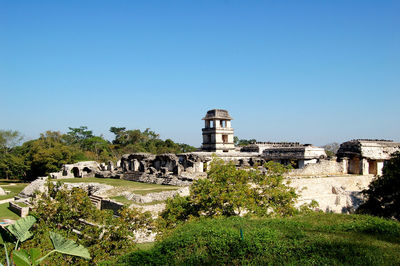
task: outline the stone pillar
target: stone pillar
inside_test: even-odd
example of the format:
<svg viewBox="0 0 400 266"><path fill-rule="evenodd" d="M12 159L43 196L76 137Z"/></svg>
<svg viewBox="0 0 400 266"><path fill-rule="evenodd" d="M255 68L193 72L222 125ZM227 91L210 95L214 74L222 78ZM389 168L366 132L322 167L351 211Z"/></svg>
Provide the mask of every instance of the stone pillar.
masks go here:
<svg viewBox="0 0 400 266"><path fill-rule="evenodd" d="M348 174L349 172L349 158L343 158L342 161L342 173L344 174Z"/></svg>
<svg viewBox="0 0 400 266"><path fill-rule="evenodd" d="M369 164L367 159L363 158L360 161L360 171L361 169L360 173L363 175L368 175L369 173Z"/></svg>
<svg viewBox="0 0 400 266"><path fill-rule="evenodd" d="M133 162L133 171L139 171L139 168L140 164L138 160L134 159Z"/></svg>
<svg viewBox="0 0 400 266"><path fill-rule="evenodd" d="M199 162L195 163L196 168L195 166L196 172L203 172L204 167L203 162Z"/></svg>
<svg viewBox="0 0 400 266"><path fill-rule="evenodd" d="M227 128L231 128L231 121L229 120L226 121L226 126Z"/></svg>
<svg viewBox="0 0 400 266"><path fill-rule="evenodd" d="M112 161L109 161L107 166L107 170L109 171L113 171L114 169L114 165Z"/></svg>
<svg viewBox="0 0 400 266"><path fill-rule="evenodd" d="M298 163L298 167L299 169L303 169L305 165L305 161L303 160L299 160Z"/></svg>
<svg viewBox="0 0 400 266"><path fill-rule="evenodd" d="M384 165L384 162L382 161L377 161L377 176L381 176L383 174L382 170Z"/></svg>

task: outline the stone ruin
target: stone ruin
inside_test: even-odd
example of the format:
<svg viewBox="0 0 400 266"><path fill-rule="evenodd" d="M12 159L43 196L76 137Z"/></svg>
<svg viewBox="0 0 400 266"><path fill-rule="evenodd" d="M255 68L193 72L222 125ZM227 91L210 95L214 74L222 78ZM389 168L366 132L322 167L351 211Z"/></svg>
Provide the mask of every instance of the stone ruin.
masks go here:
<svg viewBox="0 0 400 266"><path fill-rule="evenodd" d="M210 160L199 154L193 153L178 154L180 155L170 154L166 154L156 155L144 153L125 154L121 159L121 163L122 179L149 183L175 185L182 186L191 184L193 180L206 176L204 165Z"/></svg>
<svg viewBox="0 0 400 266"><path fill-rule="evenodd" d="M382 171L385 161L389 160L392 154L396 152L400 151L400 143L394 142L390 140L359 139L355 139L341 144L339 149L337 153L337 156L346 162L347 173L352 174L367 175L371 174L372 175L378 176L382 175Z"/></svg>
<svg viewBox="0 0 400 266"><path fill-rule="evenodd" d="M91 161L64 165L60 172L49 174L52 179L69 178L85 178L90 177L113 178L165 185L188 186L200 178L205 178L214 154L226 162L231 161L239 168L243 168L255 166L261 167L265 162L272 161L291 165L295 168L286 175L291 179L291 185L300 193L299 204L308 203L312 200L317 200L321 210L346 213L353 211L363 200L360 192L367 187L373 178L382 174L382 169L385 161L389 160L392 154L400 150L400 143L386 140L356 139L341 144L336 157L328 157L323 148L296 142L258 142L239 148L233 146L233 129L231 125L231 118L227 110L215 109L207 112L205 118L205 127L202 131L203 137L202 149L195 152L179 154L163 154L157 155L145 153L137 153L125 154L115 165L111 162L101 164ZM140 202L147 202L173 196L177 191L143 196L130 194L126 196ZM91 197L98 197L105 188L92 184L77 184L71 186L79 186L87 190ZM43 188L44 181L36 180L19 195L28 198L35 189L35 184L41 184L40 188ZM101 199L101 208L119 209L121 204L105 199ZM164 207L160 203L156 210L160 211Z"/></svg>
<svg viewBox="0 0 400 266"><path fill-rule="evenodd" d="M51 174L51 178L77 178L94 177L115 178L157 184L184 186L191 184L196 179L206 177L206 172L209 168L209 164L215 154L225 161L233 161L237 167L244 167L262 165L266 162L273 161L286 165L290 164L294 168L287 176L324 176L349 174L381 176L384 162L390 159L391 154L400 150L400 143L386 140L365 140L361 139L349 141L341 144L336 157L329 158L323 148L314 146L310 144L301 144L297 142L257 142L238 149L233 146L233 129L230 124L232 119L227 110L214 109L207 112L204 118L205 126L202 130L203 140L202 150L194 152L181 154L164 154L156 155L145 153L124 154L115 167L112 162L100 164L92 161L64 165L60 172Z"/></svg>

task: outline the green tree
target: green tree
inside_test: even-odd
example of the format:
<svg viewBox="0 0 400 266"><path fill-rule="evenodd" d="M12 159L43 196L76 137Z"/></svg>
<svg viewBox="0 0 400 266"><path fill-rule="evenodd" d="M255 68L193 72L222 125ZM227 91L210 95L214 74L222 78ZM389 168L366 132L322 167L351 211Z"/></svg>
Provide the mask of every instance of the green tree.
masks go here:
<svg viewBox="0 0 400 266"><path fill-rule="evenodd" d="M29 166L29 170L27 172L27 178L31 180L39 176L44 176L52 172L58 172L63 164L74 163L79 160L84 160L87 158L78 149L68 145L65 140L64 135L59 132L47 131L46 133L42 133L38 139L26 142L22 145L21 150L25 155L25 163Z"/></svg>
<svg viewBox="0 0 400 266"><path fill-rule="evenodd" d="M20 133L21 132L10 130L0 130L0 151L4 151L9 150L16 146L23 138Z"/></svg>
<svg viewBox="0 0 400 266"><path fill-rule="evenodd" d="M70 131L64 136L68 143L72 144L76 144L80 145L82 144L84 140L94 137L93 132L90 130L85 126L82 126L78 128L73 128L69 127L69 129Z"/></svg>
<svg viewBox="0 0 400 266"><path fill-rule="evenodd" d="M244 146L258 142L255 140L257 139L248 139L250 140L243 139L239 139L239 138L235 136L234 138L234 142L235 146Z"/></svg>
<svg viewBox="0 0 400 266"><path fill-rule="evenodd" d="M12 179L16 179L24 177L27 169L26 165L24 163L24 157L16 151L16 147L18 143L22 140L22 136L18 131L6 130L0 130L0 177L4 177L7 179L11 178Z"/></svg>
<svg viewBox="0 0 400 266"><path fill-rule="evenodd" d="M370 183L369 188L363 191L366 201L357 210L358 213L370 214L373 215L400 220L400 152L393 154L391 159L385 163L382 176L378 177Z"/></svg>
<svg viewBox="0 0 400 266"><path fill-rule="evenodd" d="M340 146L340 144L336 142L331 143L327 144L321 147L324 148L327 155L330 156L336 156L336 154Z"/></svg>
<svg viewBox="0 0 400 266"><path fill-rule="evenodd" d="M119 216L115 216L113 212L109 210L98 210L91 202L86 192L79 188L74 188L71 190L66 189L59 183L54 184L49 181L48 188L49 193L43 193L38 196L34 206L32 214L37 217L38 221L34 238L30 242L24 243L23 248L28 249L40 245L50 249L51 247L45 237L48 231L53 231L57 230L60 234L73 240L77 243L88 248L92 257L91 263L95 264L101 261L110 259L115 256L121 255L135 248L134 239L134 231L141 229L151 229L153 221L149 212L142 213L135 209L123 208L120 212ZM77 258L67 258L66 264L78 264L82 261ZM54 256L51 265L56 264L60 257Z"/></svg>
<svg viewBox="0 0 400 266"><path fill-rule="evenodd" d="M181 144L173 142L171 139L163 140L160 139L158 134L148 128L146 130L142 131L138 129L132 130L127 130L123 127L111 127L109 131L115 134L115 138L113 141L115 154L121 155L122 154L134 152L146 152L155 154L170 153L176 153L189 152L197 149L187 144Z"/></svg>
<svg viewBox="0 0 400 266"><path fill-rule="evenodd" d="M211 168L208 172L208 178L198 180L190 187L190 195L186 197L177 196L167 201L167 206L165 210L161 215L159 223L162 228L170 228L174 227L179 223L195 217L205 216L208 217L242 215L241 214L261 216L286 216L294 214L297 210L294 206L297 196L294 189L286 185L282 176L290 168L273 162L268 162L265 166L267 172L263 172L255 168L243 169L237 169L233 162L225 163L220 158L214 158L211 164Z"/></svg>

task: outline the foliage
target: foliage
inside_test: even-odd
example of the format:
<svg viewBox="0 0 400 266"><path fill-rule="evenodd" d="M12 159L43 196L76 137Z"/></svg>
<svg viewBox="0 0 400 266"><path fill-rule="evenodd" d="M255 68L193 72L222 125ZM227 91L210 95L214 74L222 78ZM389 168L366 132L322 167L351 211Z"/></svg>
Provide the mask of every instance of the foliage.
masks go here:
<svg viewBox="0 0 400 266"><path fill-rule="evenodd" d="M23 158L14 152L14 147L22 140L22 136L18 131L6 130L0 130L0 176L6 177L6 179L10 178L14 178L16 176L23 176L27 168L24 163Z"/></svg>
<svg viewBox="0 0 400 266"><path fill-rule="evenodd" d="M65 134L55 131L49 131L42 133L38 139L28 141L19 146L17 145L22 139L21 135L18 131L0 130L0 177L15 179L32 180L40 176L45 176L52 172L58 172L63 164L75 163L81 161L93 160L101 162L117 161L122 154L137 152L146 152L155 154L168 153L178 153L194 151L195 147L185 144L176 143L169 139L165 140L161 140L158 134L148 129L142 131L138 129L134 130L126 130L126 128L121 128L111 127L110 131L115 134L115 138L112 143L101 136L97 136L85 126L77 128L69 128L70 131Z"/></svg>
<svg viewBox="0 0 400 266"><path fill-rule="evenodd" d="M327 155L331 157L334 156L336 156L336 154L340 146L340 144L336 142L331 143L327 144L321 147L324 148Z"/></svg>
<svg viewBox="0 0 400 266"><path fill-rule="evenodd" d="M385 163L382 176L378 177L370 183L369 188L363 191L363 193L366 198L365 203L361 205L357 211L360 213L370 214L378 216L400 220L400 152L396 152L389 161Z"/></svg>
<svg viewBox="0 0 400 266"><path fill-rule="evenodd" d="M243 139L239 139L236 135L234 138L234 142L235 146L244 146L258 142L255 140L257 139L248 139L250 140Z"/></svg>
<svg viewBox="0 0 400 266"><path fill-rule="evenodd" d="M70 130L64 137L68 145L73 146L85 152L86 157L97 160L102 161L107 161L113 159L112 157L111 144L101 136L95 136L92 131L85 126L82 126L78 128L73 128L69 127Z"/></svg>
<svg viewBox="0 0 400 266"><path fill-rule="evenodd" d="M23 139L20 133L21 132L10 130L0 130L0 150L9 150L16 146L19 142Z"/></svg>
<svg viewBox="0 0 400 266"><path fill-rule="evenodd" d="M189 145L176 143L169 139L167 139L164 141L160 139L158 134L148 128L142 132L142 131L138 129L134 130L128 130L124 127L111 127L109 131L116 135L113 141L114 149L119 155L131 152L147 152L155 154L170 153L178 153L194 151L196 149Z"/></svg>
<svg viewBox="0 0 400 266"><path fill-rule="evenodd" d="M12 262L18 266L38 265L52 253L57 252L69 255L81 257L87 259L91 259L87 249L71 240L67 239L56 233L50 231L50 237L55 248L40 259L40 250L36 248L32 248L28 251L22 249L18 249L18 244L27 240L34 235L29 231L36 221L36 218L32 216L27 216L27 217L20 219L13 224L0 229L0 244L3 244L5 251L5 255L8 266L11 265L9 256L8 255L7 243L14 241L15 245L15 248L12 254ZM16 240L12 240L13 237Z"/></svg>
<svg viewBox="0 0 400 266"><path fill-rule="evenodd" d="M238 217L205 219L201 219L181 225L169 236L156 244L148 250L139 250L120 258L118 265L264 265L398 265L400 261L400 223L369 216L314 213L290 218L259 218L255 219ZM243 239L240 234L241 229L243 233Z"/></svg>
<svg viewBox="0 0 400 266"><path fill-rule="evenodd" d="M180 222L196 217L204 216L209 217L243 215L241 214L263 216L290 216L296 212L295 204L297 196L294 189L286 185L283 179L283 174L290 168L277 163L269 162L265 165L266 171L265 173L255 168L243 169L237 169L233 162L225 163L219 158L214 157L208 174L208 178L198 180L190 187L190 195L186 197L177 196L167 201L167 206L161 215L159 223L160 227L171 228L175 227Z"/></svg>
<svg viewBox="0 0 400 266"><path fill-rule="evenodd" d="M60 234L76 241L76 243L87 247L92 257L91 263L96 263L133 250L134 246L134 230L152 228L152 221L150 213L141 213L134 209L123 208L120 212L120 216L115 217L112 211L98 210L91 202L86 192L78 188L67 190L59 184L54 185L49 181L48 188L49 193L40 194L36 202L32 213L38 220L35 237L29 243L24 244L28 248L39 245L43 245L49 248L50 246L48 242L43 240L48 231L53 231L57 230ZM79 258L65 258L65 263L70 264L83 263ZM59 257L52 256L53 263L56 263Z"/></svg>
<svg viewBox="0 0 400 266"><path fill-rule="evenodd" d="M81 152L73 147L67 145L62 134L59 132L47 131L46 133L42 134L39 139L26 142L21 146L21 154L24 154L25 162L29 167L27 174L27 179L31 180L39 176L44 176L52 172L59 171L59 170L63 164L74 163L79 156Z"/></svg>

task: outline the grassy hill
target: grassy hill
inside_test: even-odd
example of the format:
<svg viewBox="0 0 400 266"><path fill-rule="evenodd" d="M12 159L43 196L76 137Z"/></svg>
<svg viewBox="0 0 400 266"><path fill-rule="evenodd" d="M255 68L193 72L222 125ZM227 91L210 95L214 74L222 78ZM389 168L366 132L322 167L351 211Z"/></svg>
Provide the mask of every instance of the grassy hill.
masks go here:
<svg viewBox="0 0 400 266"><path fill-rule="evenodd" d="M120 259L120 265L160 265L169 264L177 265L186 264L190 265L255 264L263 265L267 264L324 265L337 265L341 264L354 265L400 265L400 223L369 216L330 214L317 213L308 215L289 218L274 218L254 219L235 217L230 218L206 219L191 222L179 227L171 234L148 250L139 250ZM241 228L243 233L243 239L240 233Z"/></svg>

